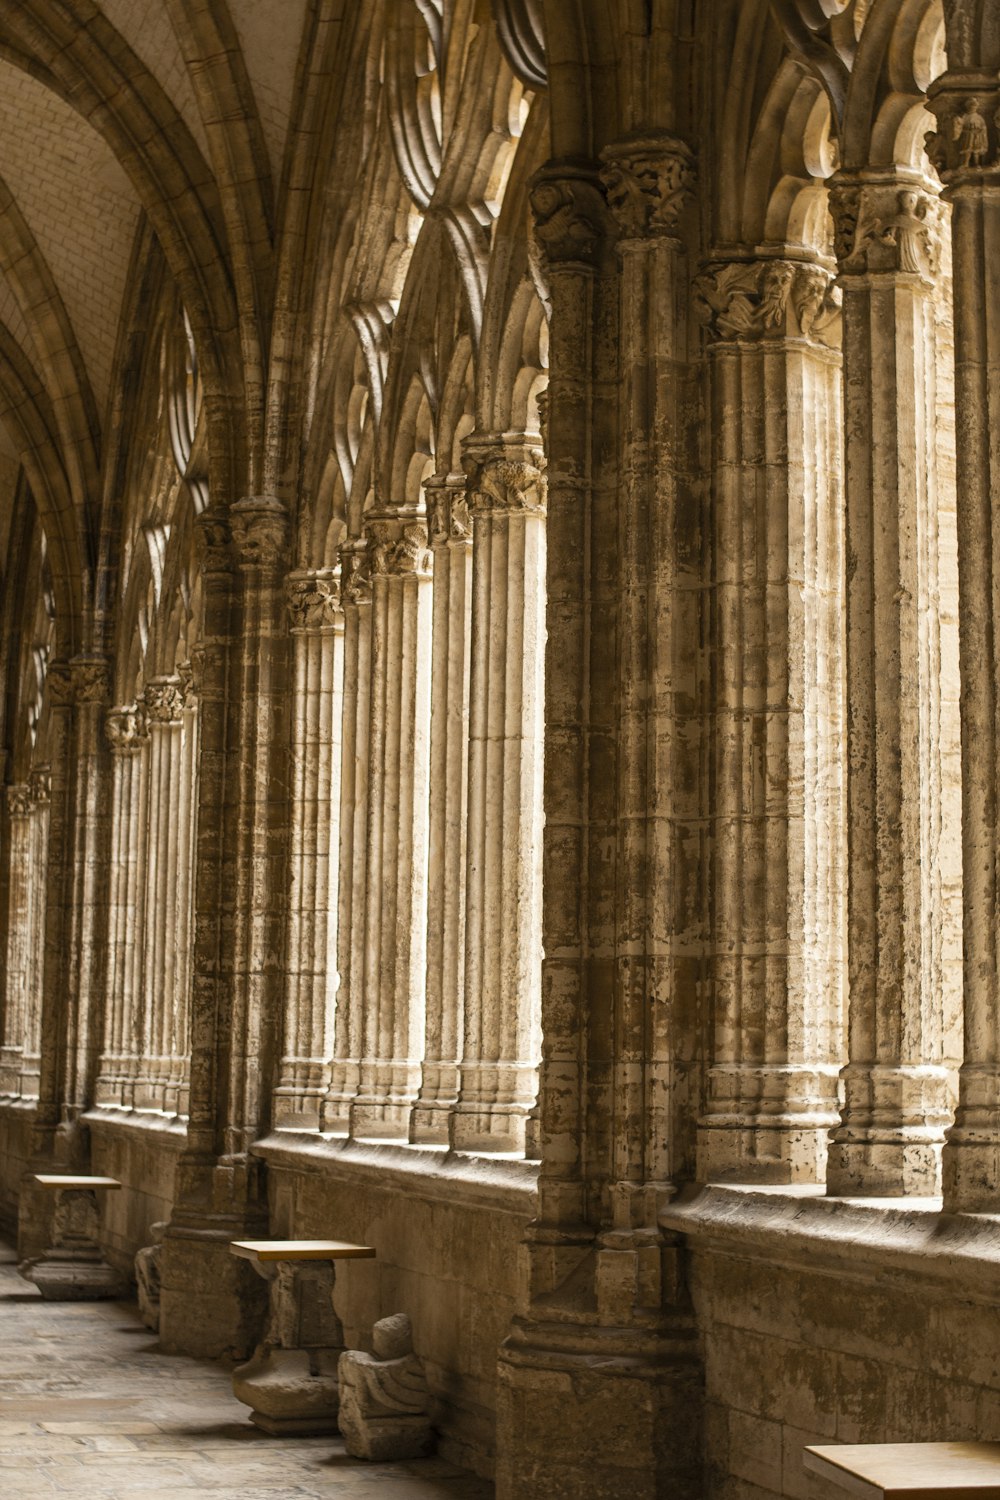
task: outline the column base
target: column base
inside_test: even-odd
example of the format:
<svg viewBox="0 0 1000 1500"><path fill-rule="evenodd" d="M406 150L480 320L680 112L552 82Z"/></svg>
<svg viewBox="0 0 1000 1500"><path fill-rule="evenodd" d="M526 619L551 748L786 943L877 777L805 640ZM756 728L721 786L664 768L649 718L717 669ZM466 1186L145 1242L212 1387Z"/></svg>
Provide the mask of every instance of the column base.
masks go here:
<svg viewBox="0 0 1000 1500"><path fill-rule="evenodd" d="M831 1137L826 1179L829 1196L934 1197L941 1192L941 1154L948 1118L946 1069L935 1067L849 1066L844 1070L845 1100L842 1121Z"/></svg>
<svg viewBox="0 0 1000 1500"><path fill-rule="evenodd" d="M470 1152L525 1154L528 1135L528 1119L532 1104L458 1102L451 1117L448 1140L453 1149Z"/></svg>
<svg viewBox="0 0 1000 1500"><path fill-rule="evenodd" d="M128 1290L125 1278L103 1260L96 1245L92 1251L64 1251L54 1247L46 1251L40 1259L19 1264L19 1273L27 1280L35 1284L44 1299L54 1301L76 1301L117 1299L125 1296Z"/></svg>
<svg viewBox="0 0 1000 1500"><path fill-rule="evenodd" d="M251 1421L264 1432L276 1436L333 1434L337 1433L338 1391L337 1366L343 1348L305 1349L268 1348L261 1346L249 1360L232 1371L233 1395L251 1409Z"/></svg>
<svg viewBox="0 0 1000 1500"><path fill-rule="evenodd" d="M703 1493L701 1445L701 1376L694 1337L678 1342L634 1328L575 1327L518 1320L501 1348L498 1369L496 1500L657 1500L668 1493L672 1500L700 1500Z"/></svg>
<svg viewBox="0 0 1000 1500"><path fill-rule="evenodd" d="M825 1174L830 1131L839 1124L838 1069L789 1065L716 1066L710 1071L708 1110L697 1126L697 1176L700 1181L755 1183L822 1183Z"/></svg>
<svg viewBox="0 0 1000 1500"><path fill-rule="evenodd" d="M1000 1213L1000 1111L993 1111L994 1118L990 1124L964 1119L960 1109L955 1124L948 1133L942 1153L942 1186L944 1211L952 1213Z"/></svg>

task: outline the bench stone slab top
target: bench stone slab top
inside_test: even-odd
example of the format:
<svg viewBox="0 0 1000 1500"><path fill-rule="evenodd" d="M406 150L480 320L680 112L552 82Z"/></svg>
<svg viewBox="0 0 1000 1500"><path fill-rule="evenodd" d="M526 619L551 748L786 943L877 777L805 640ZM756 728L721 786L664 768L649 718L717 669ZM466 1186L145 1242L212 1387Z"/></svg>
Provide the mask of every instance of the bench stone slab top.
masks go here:
<svg viewBox="0 0 1000 1500"><path fill-rule="evenodd" d="M874 1500L918 1500L922 1497L946 1497L950 1500L1000 1500L1000 1443L980 1442L932 1442L805 1447L804 1467L852 1494Z"/></svg>
<svg viewBox="0 0 1000 1500"><path fill-rule="evenodd" d="M243 1258L264 1262L285 1261L333 1260L355 1258L373 1258L376 1254L375 1248L353 1243L334 1240L254 1240L230 1242L230 1249L232 1253Z"/></svg>
<svg viewBox="0 0 1000 1500"><path fill-rule="evenodd" d="M116 1178L98 1176L49 1174L34 1174L34 1181L42 1187L54 1189L120 1189L122 1185Z"/></svg>

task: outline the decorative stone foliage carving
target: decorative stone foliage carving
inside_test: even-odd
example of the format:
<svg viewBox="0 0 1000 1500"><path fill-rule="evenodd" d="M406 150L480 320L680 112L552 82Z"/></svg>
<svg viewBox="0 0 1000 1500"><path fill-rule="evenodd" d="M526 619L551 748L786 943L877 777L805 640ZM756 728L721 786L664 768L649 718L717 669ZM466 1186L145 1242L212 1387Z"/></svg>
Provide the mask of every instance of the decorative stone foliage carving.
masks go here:
<svg viewBox="0 0 1000 1500"><path fill-rule="evenodd" d="M108 711L105 723L106 738L113 753L123 755L136 751L147 736L144 708L138 704L113 708Z"/></svg>
<svg viewBox="0 0 1000 1500"><path fill-rule="evenodd" d="M546 480L542 468L528 461L503 457L488 458L476 466L470 479L470 504L475 513L491 513L499 511L532 512L544 512L546 508Z"/></svg>
<svg viewBox="0 0 1000 1500"><path fill-rule="evenodd" d="M160 679L152 681L146 685L143 696L146 715L150 722L158 724L176 723L182 721L184 706L184 692L179 679Z"/></svg>
<svg viewBox="0 0 1000 1500"><path fill-rule="evenodd" d="M652 235L676 235L683 210L695 186L695 166L693 154L684 142L667 136L650 136L609 146L601 154L602 166L600 175L605 187L609 206L624 235L630 238Z"/></svg>
<svg viewBox="0 0 1000 1500"><path fill-rule="evenodd" d="M280 501L267 497L252 497L235 503L230 512L233 539L238 549L241 566L245 568L274 568L283 559L289 535L289 517L286 509Z"/></svg>
<svg viewBox="0 0 1000 1500"><path fill-rule="evenodd" d="M201 568L204 573L210 574L230 571L232 564L232 531L228 515L217 508L210 507L195 519L201 550Z"/></svg>
<svg viewBox="0 0 1000 1500"><path fill-rule="evenodd" d="M835 239L839 268L842 275L889 272L915 274L930 282L936 276L940 257L940 246L931 199L911 185L896 182L836 185L830 193L830 206L835 228Z"/></svg>
<svg viewBox="0 0 1000 1500"><path fill-rule="evenodd" d="M604 201L596 180L584 172L569 172L560 176L553 170L537 175L530 190L530 200L537 240L550 266L575 263L590 266L596 261L604 231L605 217Z"/></svg>
<svg viewBox="0 0 1000 1500"><path fill-rule="evenodd" d="M817 264L775 260L730 262L708 270L696 279L692 287L695 313L713 337L719 340L755 340L767 337L800 336L830 345L838 342L840 297L830 274Z"/></svg>
<svg viewBox="0 0 1000 1500"><path fill-rule="evenodd" d="M371 576L415 574L426 576L432 571L432 556L428 548L427 527L422 523L378 520L370 522L368 533L369 565Z"/></svg>
<svg viewBox="0 0 1000 1500"><path fill-rule="evenodd" d="M71 683L73 698L79 704L105 704L110 696L109 669L107 661L103 658L77 658L70 663Z"/></svg>
<svg viewBox="0 0 1000 1500"><path fill-rule="evenodd" d="M32 805L31 791L28 783L16 783L8 786L6 790L8 813L12 818L29 816Z"/></svg>
<svg viewBox="0 0 1000 1500"><path fill-rule="evenodd" d="M290 625L293 632L314 631L333 628L340 621L340 581L336 573L331 570L326 572L302 573L291 574L286 581L286 591Z"/></svg>

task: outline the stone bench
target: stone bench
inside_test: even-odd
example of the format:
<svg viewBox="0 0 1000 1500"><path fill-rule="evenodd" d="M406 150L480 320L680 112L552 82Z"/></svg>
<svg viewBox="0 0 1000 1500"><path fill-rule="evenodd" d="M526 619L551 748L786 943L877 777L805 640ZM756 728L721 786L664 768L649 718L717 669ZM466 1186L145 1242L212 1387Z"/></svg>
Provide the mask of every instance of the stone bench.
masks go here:
<svg viewBox="0 0 1000 1500"><path fill-rule="evenodd" d="M804 1451L804 1468L852 1495L871 1500L1000 1500L1000 1443L972 1442L935 1442L807 1447Z"/></svg>
<svg viewBox="0 0 1000 1500"><path fill-rule="evenodd" d="M32 1176L33 1188L56 1194L53 1216L52 1244L39 1256L21 1263L19 1273L37 1286L43 1297L49 1300L87 1300L121 1297L127 1291L123 1276L104 1261L99 1244L100 1216L98 1192L121 1189L121 1183L115 1178L87 1175L38 1173Z"/></svg>
<svg viewBox="0 0 1000 1500"><path fill-rule="evenodd" d="M249 1261L269 1285L269 1312L265 1334L250 1360L232 1371L233 1394L251 1409L251 1422L271 1435L309 1435L335 1433L338 1429L338 1360L344 1349L343 1329L332 1305L337 1260L371 1259L376 1253L373 1247L335 1240L252 1240L230 1242L231 1253Z"/></svg>

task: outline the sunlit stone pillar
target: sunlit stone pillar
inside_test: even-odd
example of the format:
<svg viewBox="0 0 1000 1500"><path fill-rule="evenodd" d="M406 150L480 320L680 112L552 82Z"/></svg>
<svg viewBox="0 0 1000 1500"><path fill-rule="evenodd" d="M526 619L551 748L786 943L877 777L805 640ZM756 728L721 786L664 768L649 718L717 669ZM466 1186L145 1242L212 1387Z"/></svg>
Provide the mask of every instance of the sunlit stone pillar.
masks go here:
<svg viewBox="0 0 1000 1500"><path fill-rule="evenodd" d="M343 701L339 817L339 850L331 846L331 857L338 860L337 941L338 987L334 1023L334 1040L330 1087L322 1110L322 1128L338 1133L347 1133L350 1103L357 1093L362 1045L362 1021L365 987L365 922L366 834L369 792L368 784L372 623L372 596L367 539L358 537L345 542L340 549L341 601L344 623Z"/></svg>
<svg viewBox="0 0 1000 1500"><path fill-rule="evenodd" d="M337 924L344 632L344 617L340 605L337 571L293 572L287 579L287 599L294 654L294 682L292 700L290 874L283 1055L275 1102L275 1124L315 1129L319 1127L322 1104L329 1089L337 979Z"/></svg>
<svg viewBox="0 0 1000 1500"><path fill-rule="evenodd" d="M934 885L941 788L937 725L932 719L933 686L938 673L934 295L938 258L933 206L919 180L868 173L838 176L831 194L840 284L843 290L846 487L848 1063L843 1074L845 1098L840 1125L831 1139L827 1188L833 1194L933 1194L940 1188L940 1149L949 1114L943 1061L940 977L933 959L940 939L941 907Z"/></svg>
<svg viewBox="0 0 1000 1500"><path fill-rule="evenodd" d="M49 765L44 764L33 768L29 776L31 803L30 865L31 879L29 910L29 956L25 999L24 1040L21 1063L21 1093L23 1097L37 1097L39 1087L41 1014L46 909L49 821L51 778Z"/></svg>
<svg viewBox="0 0 1000 1500"><path fill-rule="evenodd" d="M349 1108L352 1135L406 1135L419 1088L424 1039L427 874L432 562L423 513L382 513L368 521L369 566L372 579L368 807L366 842L363 1012L358 1092Z"/></svg>
<svg viewBox="0 0 1000 1500"><path fill-rule="evenodd" d="M0 1050L0 1093L15 1097L20 1091L20 1077L24 1047L31 946L31 803L30 786L26 783L16 783L6 787L6 823L5 852L8 863L7 951L4 978L2 1040Z"/></svg>
<svg viewBox="0 0 1000 1500"><path fill-rule="evenodd" d="M198 689L198 676L203 654L197 647L192 653L192 660L180 664L178 669L183 705L178 750L179 759L177 815L177 892L174 939L176 954L173 992L170 999L169 1067L166 1089L166 1110L179 1116L187 1113L189 1098L190 1019L192 980L194 862L197 836L198 770L200 747Z"/></svg>
<svg viewBox="0 0 1000 1500"><path fill-rule="evenodd" d="M536 1099L540 1008L543 710L545 619L545 482L540 439L532 433L467 441L473 534L464 1034L458 1103L452 1118L451 1142L458 1149L524 1150L527 1117Z"/></svg>
<svg viewBox="0 0 1000 1500"><path fill-rule="evenodd" d="M141 748L146 736L144 709L135 704L108 710L104 729L112 754L111 855L108 919L108 946L103 1053L96 1097L100 1104L123 1105L132 1103L130 1081L134 1073L134 1054L131 1021L131 946L134 942L135 901L129 901L138 855L135 845L140 835L133 817L136 779L142 774Z"/></svg>
<svg viewBox="0 0 1000 1500"><path fill-rule="evenodd" d="M160 1109L166 1108L166 1088L170 1076L171 1020L177 968L178 839L184 813L179 795L181 734L185 698L178 677L161 677L147 682L142 700L149 731L147 869L145 897L143 982L142 989L142 1065L134 1103Z"/></svg>
<svg viewBox="0 0 1000 1500"><path fill-rule="evenodd" d="M411 1139L441 1143L448 1139L449 1117L458 1096L459 1062L462 1052L466 910L466 851L468 804L469 662L472 589L472 529L467 500L467 477L463 474L437 476L424 482L433 570L427 944L425 1043L420 1096L414 1108L410 1129Z"/></svg>
<svg viewBox="0 0 1000 1500"><path fill-rule="evenodd" d="M830 272L814 260L775 258L711 264L695 285L696 307L710 335L713 446L711 667L712 681L712 1040L705 1112L699 1123L697 1173L700 1180L819 1182L824 1178L829 1130L838 1122L838 1079L842 1058L841 660L842 542L839 303Z"/></svg>
<svg viewBox="0 0 1000 1500"><path fill-rule="evenodd" d="M997 560L1000 541L996 496L1000 493L1000 100L996 30L989 55L980 56L971 5L947 6L949 71L932 86L930 105L938 119L938 132L928 140L928 150L945 183L945 197L951 202L955 336L957 451L957 505L962 742L964 1060L960 1071L958 1107L943 1151L943 1187L946 1210L996 1213L1000 1208L1000 958L997 947L1000 831L1000 652L998 648Z"/></svg>
<svg viewBox="0 0 1000 1500"><path fill-rule="evenodd" d="M104 1003L103 964L106 927L106 881L108 857L110 764L104 733L104 720L110 693L108 662L102 657L75 657L69 668L73 707L73 727L71 761L71 864L69 872L70 910L65 995L61 998L65 1022L63 1060L63 1088L59 1151L69 1165L87 1160L88 1139L79 1121L94 1100L100 1050Z"/></svg>

